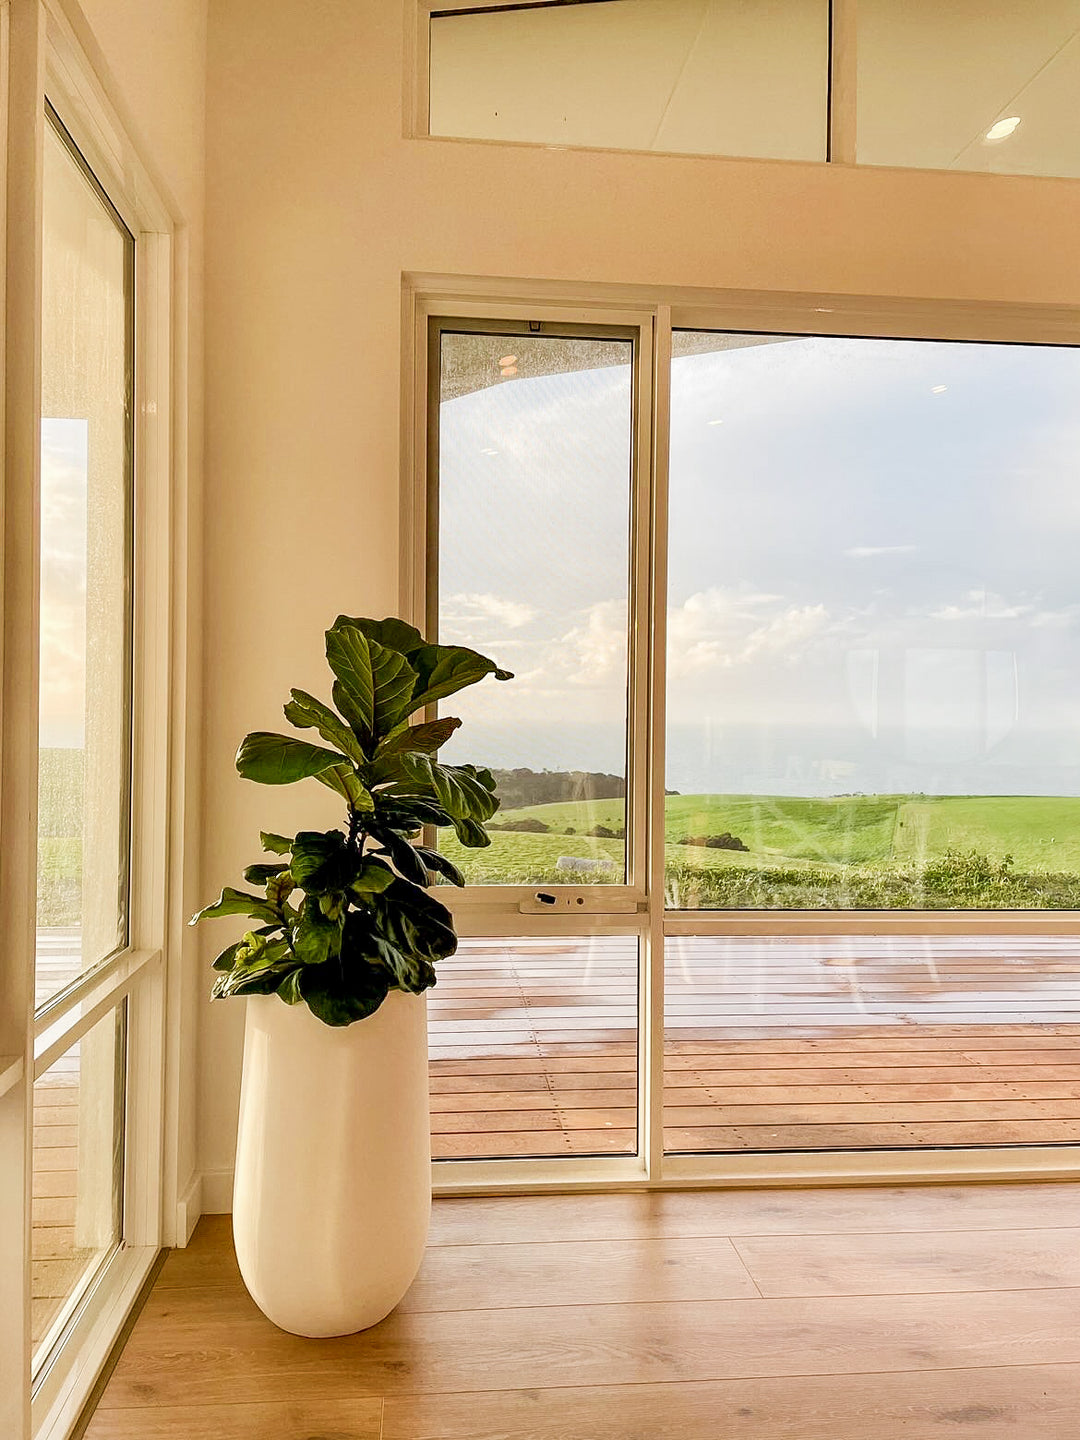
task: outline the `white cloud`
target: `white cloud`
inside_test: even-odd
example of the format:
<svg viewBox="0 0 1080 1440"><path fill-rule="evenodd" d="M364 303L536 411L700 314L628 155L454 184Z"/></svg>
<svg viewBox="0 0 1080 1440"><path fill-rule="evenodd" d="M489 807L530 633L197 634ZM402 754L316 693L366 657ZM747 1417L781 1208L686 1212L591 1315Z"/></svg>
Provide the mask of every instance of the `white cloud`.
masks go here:
<svg viewBox="0 0 1080 1440"><path fill-rule="evenodd" d="M919 548L911 543L902 545L880 546L856 546L844 550L843 554L850 558L860 559L888 555L912 553Z"/></svg>
<svg viewBox="0 0 1080 1440"><path fill-rule="evenodd" d="M558 643L554 654L561 652L563 661L569 665L568 682L573 685L592 685L608 683L617 678L621 683L626 674L627 658L627 610L625 601L601 601L589 607L583 624L573 627Z"/></svg>
<svg viewBox="0 0 1080 1440"><path fill-rule="evenodd" d="M791 607L774 616L749 636L740 659L747 660L763 654L780 654L793 651L814 636L820 634L828 624L830 615L823 604L811 606Z"/></svg>
<svg viewBox="0 0 1080 1440"><path fill-rule="evenodd" d="M1034 615L1035 607L1031 604L1010 603L994 592L983 590L969 590L964 595L960 603L945 605L928 612L931 619L947 622L982 620L1008 620L1025 618Z"/></svg>
<svg viewBox="0 0 1080 1440"><path fill-rule="evenodd" d="M769 656L793 657L808 640L829 628L830 617L825 605L789 605L781 595L761 592L743 592L714 587L690 596L685 603L670 610L668 622L668 663L672 676L687 676L718 668L727 668Z"/></svg>
<svg viewBox="0 0 1080 1440"><path fill-rule="evenodd" d="M527 624L535 618L537 612L529 606L488 593L460 593L449 597L444 603L442 617L444 625L467 627L478 622L492 622L511 629L517 629Z"/></svg>

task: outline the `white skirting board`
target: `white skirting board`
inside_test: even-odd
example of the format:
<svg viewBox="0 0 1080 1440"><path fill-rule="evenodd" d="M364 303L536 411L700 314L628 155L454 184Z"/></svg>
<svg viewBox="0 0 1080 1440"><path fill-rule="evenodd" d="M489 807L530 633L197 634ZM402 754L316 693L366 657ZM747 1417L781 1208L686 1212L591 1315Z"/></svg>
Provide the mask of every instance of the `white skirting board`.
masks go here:
<svg viewBox="0 0 1080 1440"><path fill-rule="evenodd" d="M177 1248L184 1248L189 1242L199 1219L204 1210L203 1199L203 1178L201 1174L195 1173L186 1189L178 1199L176 1216L175 1241Z"/></svg>
<svg viewBox="0 0 1080 1440"><path fill-rule="evenodd" d="M234 1173L232 1168L204 1171L201 1176L201 1214L227 1214L232 1212Z"/></svg>

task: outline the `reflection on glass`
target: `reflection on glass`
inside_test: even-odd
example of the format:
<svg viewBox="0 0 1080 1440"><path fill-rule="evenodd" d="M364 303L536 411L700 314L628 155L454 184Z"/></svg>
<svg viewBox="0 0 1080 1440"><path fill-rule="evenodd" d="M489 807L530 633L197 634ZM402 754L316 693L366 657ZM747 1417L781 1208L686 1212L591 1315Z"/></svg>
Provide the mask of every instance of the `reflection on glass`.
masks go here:
<svg viewBox="0 0 1080 1440"><path fill-rule="evenodd" d="M499 9L433 16L430 25L430 132L435 135L642 150L814 160L826 158L829 25L828 0L602 0L598 3Z"/></svg>
<svg viewBox="0 0 1080 1440"><path fill-rule="evenodd" d="M125 941L128 782L129 474L131 424L129 385L130 236L112 216L58 134L48 125L45 146L43 216L41 507L41 619L38 848L38 1004Z"/></svg>
<svg viewBox="0 0 1080 1440"><path fill-rule="evenodd" d="M1080 903L1080 614L1074 563L1080 523L1074 484L1080 352L1064 347L683 333L676 335L672 396L667 779L668 899L677 908L1076 908Z"/></svg>
<svg viewBox="0 0 1080 1440"><path fill-rule="evenodd" d="M121 1219L123 1060L124 1053L122 1011L111 1011L39 1077L34 1086L32 1328L36 1362L44 1358L61 1326L103 1260L119 1242Z"/></svg>
<svg viewBox="0 0 1080 1440"><path fill-rule="evenodd" d="M442 333L439 423L439 640L476 647L516 674L508 685L487 684L443 703L442 712L461 717L464 727L440 753L450 763L482 763L495 771L502 808L493 822L490 850L464 850L442 831L439 843L474 883L618 883L625 876L628 592L632 389L632 347L630 341Z"/></svg>
<svg viewBox="0 0 1080 1440"><path fill-rule="evenodd" d="M638 951L636 937L595 936L584 938L462 939L455 957L441 963L439 983L429 994L429 1039L432 1115L432 1153L436 1160L635 1153L637 1144L637 1067L636 1052Z"/></svg>
<svg viewBox="0 0 1080 1440"><path fill-rule="evenodd" d="M1053 0L1034 6L1016 5L1013 0L908 0L858 0L857 158L862 163L1066 177L1080 175L1080 134L1075 123L1076 97L1080 90L1080 0Z"/></svg>
<svg viewBox="0 0 1080 1440"><path fill-rule="evenodd" d="M856 935L827 936L677 936L665 942L665 1147L668 1151L721 1152L906 1149L971 1146L1075 1144L1080 1138L1080 1105L1076 1090L1076 1041L1079 1006L1075 937Z"/></svg>

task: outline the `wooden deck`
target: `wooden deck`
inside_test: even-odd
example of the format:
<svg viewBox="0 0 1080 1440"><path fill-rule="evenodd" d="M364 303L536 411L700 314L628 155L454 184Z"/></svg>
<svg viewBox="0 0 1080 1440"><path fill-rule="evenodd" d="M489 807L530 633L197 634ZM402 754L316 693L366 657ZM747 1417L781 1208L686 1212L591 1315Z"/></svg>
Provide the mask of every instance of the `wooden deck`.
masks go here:
<svg viewBox="0 0 1080 1440"><path fill-rule="evenodd" d="M32 1344L38 1347L67 1301L95 1270L103 1252L76 1244L76 1212L79 1165L79 1102L80 1056L77 1047L62 1056L35 1082L32 1194ZM41 930L38 935L36 1002L38 1006L76 978L81 966L78 930Z"/></svg>
<svg viewBox="0 0 1080 1440"><path fill-rule="evenodd" d="M695 937L669 940L667 951L665 1137L669 1151L758 1151L1074 1143L1080 1141L1080 942L1073 939L848 937L843 940ZM443 969L430 999L433 1153L440 1158L627 1153L635 1149L637 954L632 939L607 938L581 942L469 940Z"/></svg>

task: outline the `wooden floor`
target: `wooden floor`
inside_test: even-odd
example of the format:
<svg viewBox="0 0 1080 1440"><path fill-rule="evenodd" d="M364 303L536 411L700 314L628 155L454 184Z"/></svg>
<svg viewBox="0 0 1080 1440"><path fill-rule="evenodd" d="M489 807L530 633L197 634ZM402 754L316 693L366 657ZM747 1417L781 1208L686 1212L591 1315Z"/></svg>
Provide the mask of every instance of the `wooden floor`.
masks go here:
<svg viewBox="0 0 1080 1440"><path fill-rule="evenodd" d="M645 1194L439 1200L435 1205L431 1244L420 1275L397 1312L367 1333L338 1340L301 1340L278 1331L256 1310L237 1277L226 1218L204 1218L188 1250L170 1255L86 1432L88 1440L529 1440L950 1440L1075 1440L1080 1431L1080 1185Z"/></svg>
<svg viewBox="0 0 1080 1440"><path fill-rule="evenodd" d="M1080 1139L1080 943L1073 937L954 937L741 938L697 936L668 940L665 995L665 1144L672 1151L761 1151L1077 1143ZM603 937L590 940L464 940L429 997L434 1155L441 1158L621 1153L636 1149L637 951L633 938Z"/></svg>

